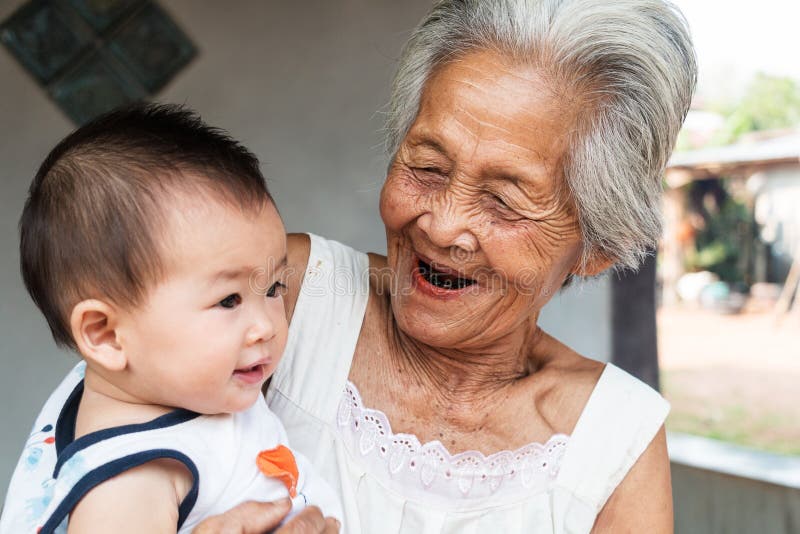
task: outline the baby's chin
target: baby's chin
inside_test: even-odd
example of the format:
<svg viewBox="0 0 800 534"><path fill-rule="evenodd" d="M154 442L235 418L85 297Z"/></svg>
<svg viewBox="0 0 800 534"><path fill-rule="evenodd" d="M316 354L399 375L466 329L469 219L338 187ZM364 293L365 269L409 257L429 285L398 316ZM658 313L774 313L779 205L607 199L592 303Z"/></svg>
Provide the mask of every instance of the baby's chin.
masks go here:
<svg viewBox="0 0 800 534"><path fill-rule="evenodd" d="M233 414L243 412L253 407L262 397L261 387L265 381L262 382L237 392L234 398L228 397L217 402L205 402L183 406L187 410L204 415L218 415Z"/></svg>
<svg viewBox="0 0 800 534"><path fill-rule="evenodd" d="M192 388L187 384L178 385L170 394L168 399L160 399L163 401L172 402L171 406L204 415L232 414L245 411L253 407L264 395L263 388L268 379L272 376L274 370L271 365L261 364L250 368L232 371L227 381L223 383L216 381L213 387L209 384L202 388Z"/></svg>

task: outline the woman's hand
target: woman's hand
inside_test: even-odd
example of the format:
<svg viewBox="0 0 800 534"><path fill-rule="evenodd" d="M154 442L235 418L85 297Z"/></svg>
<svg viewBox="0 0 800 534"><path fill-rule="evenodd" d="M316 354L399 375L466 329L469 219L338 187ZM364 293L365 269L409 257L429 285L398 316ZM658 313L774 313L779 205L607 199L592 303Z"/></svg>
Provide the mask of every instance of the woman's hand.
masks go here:
<svg viewBox="0 0 800 534"><path fill-rule="evenodd" d="M277 502L259 502L251 501L243 503L222 514L208 518L198 525L192 534L264 534L276 528L291 509L291 502L288 498ZM319 508L315 506L309 506L299 513L284 525L274 532L274 534L334 534L339 532L340 525L335 518L324 518Z"/></svg>

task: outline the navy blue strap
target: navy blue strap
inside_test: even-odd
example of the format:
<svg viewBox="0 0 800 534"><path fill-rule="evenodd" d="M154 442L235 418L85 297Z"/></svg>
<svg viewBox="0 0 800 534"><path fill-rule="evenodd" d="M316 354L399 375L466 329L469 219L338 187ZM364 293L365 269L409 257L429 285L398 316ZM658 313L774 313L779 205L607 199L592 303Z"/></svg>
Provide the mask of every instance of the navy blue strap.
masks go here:
<svg viewBox="0 0 800 534"><path fill-rule="evenodd" d="M158 429L172 426L197 418L200 414L183 409L178 409L145 423L123 425L89 433L68 444L59 454L54 471L53 478L57 478L61 468L75 453L99 442L121 435Z"/></svg>
<svg viewBox="0 0 800 534"><path fill-rule="evenodd" d="M39 534L52 534L82 498L90 491L98 485L117 475L155 459L168 458L179 461L185 465L192 475L193 479L192 487L179 506L179 513L177 528L179 530L188 517L196 502L199 490L199 472L193 461L187 456L179 451L167 449L153 449L125 456L98 467L84 475L72 488L40 530Z"/></svg>
<svg viewBox="0 0 800 534"><path fill-rule="evenodd" d="M75 426L78 409L84 388L84 380L80 380L68 397L60 412L56 422L55 439L55 444L57 456L60 456L62 452L67 446L73 442L75 433Z"/></svg>

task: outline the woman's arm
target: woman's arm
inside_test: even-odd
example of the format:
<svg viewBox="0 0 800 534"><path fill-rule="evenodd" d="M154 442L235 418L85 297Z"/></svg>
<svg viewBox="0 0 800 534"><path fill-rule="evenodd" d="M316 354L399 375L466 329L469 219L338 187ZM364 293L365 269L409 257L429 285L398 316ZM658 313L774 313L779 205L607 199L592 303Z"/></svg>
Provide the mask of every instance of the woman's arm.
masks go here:
<svg viewBox="0 0 800 534"><path fill-rule="evenodd" d="M593 534L639 532L646 532L654 534L673 532L673 509L669 459L668 455L665 430L663 425L650 444L615 490L598 516L592 531Z"/></svg>

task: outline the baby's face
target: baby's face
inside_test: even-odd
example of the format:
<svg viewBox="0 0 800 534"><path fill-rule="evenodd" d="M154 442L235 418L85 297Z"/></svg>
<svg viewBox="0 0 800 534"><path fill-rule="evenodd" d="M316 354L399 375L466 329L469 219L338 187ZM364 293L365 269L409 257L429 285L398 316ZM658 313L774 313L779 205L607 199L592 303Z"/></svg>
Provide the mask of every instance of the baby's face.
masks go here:
<svg viewBox="0 0 800 534"><path fill-rule="evenodd" d="M146 304L122 317L119 336L129 363L129 393L149 403L183 408L206 414L237 412L250 407L260 394L261 386L276 368L286 343L287 329L282 293L286 264L286 236L280 217L271 202L255 214L206 199L188 198L179 200L176 210L168 216L169 230L164 237L166 279L150 291Z"/></svg>

